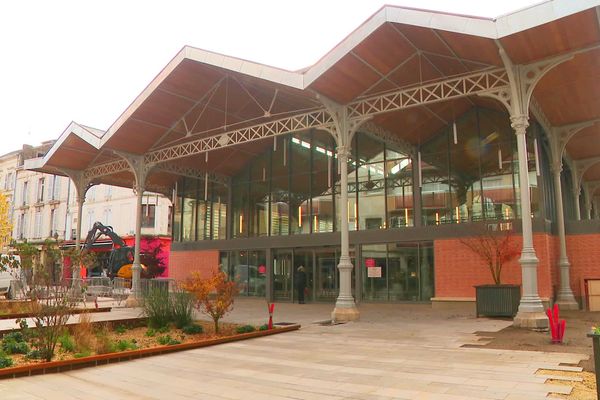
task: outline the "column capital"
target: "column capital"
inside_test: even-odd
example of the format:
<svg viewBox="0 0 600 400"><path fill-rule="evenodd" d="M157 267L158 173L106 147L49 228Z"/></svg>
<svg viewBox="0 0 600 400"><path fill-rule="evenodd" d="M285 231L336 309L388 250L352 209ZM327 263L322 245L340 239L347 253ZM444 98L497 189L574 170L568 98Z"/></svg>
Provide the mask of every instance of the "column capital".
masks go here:
<svg viewBox="0 0 600 400"><path fill-rule="evenodd" d="M553 161L551 164L551 169L553 173L561 174L559 173L561 173L563 169L562 160L553 160Z"/></svg>
<svg viewBox="0 0 600 400"><path fill-rule="evenodd" d="M344 158L345 159L347 160L351 154L351 146L347 145L342 145L337 147L337 154L340 159Z"/></svg>
<svg viewBox="0 0 600 400"><path fill-rule="evenodd" d="M511 116L510 118L511 122L511 126L515 131L517 135L526 133L526 130L529 125L528 119L529 121L529 119L527 115L522 114L520 115Z"/></svg>

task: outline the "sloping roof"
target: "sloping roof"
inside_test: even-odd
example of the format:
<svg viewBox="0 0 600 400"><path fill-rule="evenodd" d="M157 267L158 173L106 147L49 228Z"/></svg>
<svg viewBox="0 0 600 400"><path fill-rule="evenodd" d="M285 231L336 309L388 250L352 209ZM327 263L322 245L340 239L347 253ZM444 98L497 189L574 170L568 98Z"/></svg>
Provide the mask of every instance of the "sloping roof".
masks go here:
<svg viewBox="0 0 600 400"><path fill-rule="evenodd" d="M461 75L503 67L497 50L500 43L514 63L529 63L572 51L600 46L600 30L597 7L600 1L552 0L492 19L459 15L394 6L384 6L314 65L294 72L187 46L177 54L105 132L73 123L67 128L47 155L39 168L54 167L81 169L118 159L113 150L138 154L243 127L322 108L319 95L343 104L377 94ZM551 123L557 125L600 117L600 49L594 49L578 55L557 67L541 80L534 94ZM375 116L373 122L414 145L424 141L444 124L484 100L465 98L423 107L417 107ZM196 156L180 160L183 165L201 167L231 175L250 158L270 145L264 141L217 150L206 164L204 158ZM572 158L579 158L577 146L571 146ZM600 134L598 127L592 127L589 134Z"/></svg>

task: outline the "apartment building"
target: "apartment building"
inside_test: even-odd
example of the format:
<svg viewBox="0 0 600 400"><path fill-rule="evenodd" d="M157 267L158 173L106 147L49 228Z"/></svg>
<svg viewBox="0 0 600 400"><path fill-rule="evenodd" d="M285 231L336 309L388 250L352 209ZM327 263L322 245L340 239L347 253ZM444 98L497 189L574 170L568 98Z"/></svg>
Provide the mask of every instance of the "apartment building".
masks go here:
<svg viewBox="0 0 600 400"><path fill-rule="evenodd" d="M77 221L77 196L73 185L69 178L61 176L31 171L23 169L24 161L31 158L42 157L54 142L50 141L35 147L26 145L20 150L8 153L0 157L0 190L6 194L11 204L10 218L13 224L13 239L18 241L41 242L48 238L63 240L74 240ZM82 240L86 237L88 231L96 220L111 226L122 237L133 235L135 227L135 196L131 189L106 185L95 185L87 191L82 213ZM144 194L142 233L148 235L171 236L171 201L163 195L149 192Z"/></svg>

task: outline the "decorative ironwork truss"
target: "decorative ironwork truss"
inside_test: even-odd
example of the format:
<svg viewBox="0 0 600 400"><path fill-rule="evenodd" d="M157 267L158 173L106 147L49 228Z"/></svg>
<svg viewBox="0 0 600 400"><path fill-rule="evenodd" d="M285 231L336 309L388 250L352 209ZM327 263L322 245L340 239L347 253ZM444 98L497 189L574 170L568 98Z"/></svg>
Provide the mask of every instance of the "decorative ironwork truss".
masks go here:
<svg viewBox="0 0 600 400"><path fill-rule="evenodd" d="M347 105L347 115L351 121L363 120L379 114L466 96L480 94L508 87L508 77L505 69L497 68L439 81L415 87L402 89L358 100ZM335 123L334 117L324 108L304 113L214 135L152 151L144 155L144 163L149 164L157 164L236 145L313 128L331 130ZM85 177L91 179L124 171L130 169L125 160L119 160L91 167L85 171ZM372 134L382 135L382 129L375 129ZM395 142L401 143L396 138Z"/></svg>
<svg viewBox="0 0 600 400"><path fill-rule="evenodd" d="M508 88L509 80L505 68L497 68L458 77L395 91L355 101L348 105L348 116L351 121L379 114L437 102L497 90L501 88Z"/></svg>
<svg viewBox="0 0 600 400"><path fill-rule="evenodd" d="M167 172L186 177L197 179L204 179L208 177L209 182L212 182L228 186L230 181L229 177L212 172L203 171L190 167L182 166L175 163L163 163L157 165L153 170Z"/></svg>
<svg viewBox="0 0 600 400"><path fill-rule="evenodd" d="M221 134L195 140L166 148L153 151L149 153L145 156L145 161L149 163L159 163L198 154L217 149L250 142L271 137L314 128L329 126L334 123L333 117L326 110L322 109L281 119L231 131Z"/></svg>

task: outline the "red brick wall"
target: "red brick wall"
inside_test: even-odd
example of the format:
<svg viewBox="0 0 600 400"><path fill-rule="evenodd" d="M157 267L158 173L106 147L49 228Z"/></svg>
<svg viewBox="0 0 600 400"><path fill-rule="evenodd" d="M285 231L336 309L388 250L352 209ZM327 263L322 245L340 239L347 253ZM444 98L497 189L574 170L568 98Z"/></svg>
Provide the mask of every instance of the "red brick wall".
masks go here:
<svg viewBox="0 0 600 400"><path fill-rule="evenodd" d="M475 297L474 285L493 283L491 273L484 263L457 239L434 240L435 280L435 297ZM552 236L545 234L534 234L534 248L539 259L538 272L538 290L541 298L551 298L553 294L553 283L558 276L554 270L556 263L554 256L555 252L555 240ZM521 269L517 259L503 266L502 277L502 283L513 284L521 284ZM515 236L514 240L520 245L522 240L521 236Z"/></svg>
<svg viewBox="0 0 600 400"><path fill-rule="evenodd" d="M218 269L219 261L219 250L204 250L202 251L172 251L170 255L170 260L169 277L179 281L190 277L192 272L200 272L202 276L207 276L214 270Z"/></svg>
<svg viewBox="0 0 600 400"><path fill-rule="evenodd" d="M571 287L576 297L583 296L582 290L583 280L590 278L600 279L600 234L582 234L578 235L569 235L566 237L567 253L571 265L570 272Z"/></svg>

